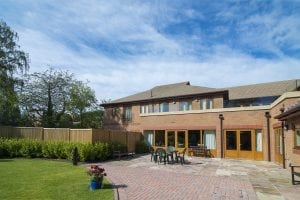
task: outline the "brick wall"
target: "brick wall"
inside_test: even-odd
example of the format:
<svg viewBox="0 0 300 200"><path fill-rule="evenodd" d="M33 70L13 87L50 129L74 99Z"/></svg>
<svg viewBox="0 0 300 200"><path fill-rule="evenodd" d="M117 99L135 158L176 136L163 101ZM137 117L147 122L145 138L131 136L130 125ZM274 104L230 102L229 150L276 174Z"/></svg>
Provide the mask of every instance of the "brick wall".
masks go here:
<svg viewBox="0 0 300 200"><path fill-rule="evenodd" d="M158 113L152 113L144 115L140 115L140 105L136 104L132 106L133 118L132 122L126 123L122 122L119 118L113 117L110 118L110 128L116 127L129 131L142 132L146 130L216 130L217 150L217 156L220 157L221 153L221 143L219 114L222 113L224 117L223 125L225 130L232 129L261 129L263 134L263 159L268 161L268 155L267 124L267 120L265 116L265 112L270 112L271 116L270 121L271 160L275 161L275 146L274 127L280 127L281 122L273 118L280 113L280 109L284 104L286 108L300 100L300 96L296 97L283 99L270 107L261 107L255 110L248 107L228 109L223 109L223 99L220 97L214 97L214 108L218 108L216 109L204 111L199 111L200 107L200 102L195 99L192 102L193 110L199 110L184 113L182 112ZM292 134L286 133L286 157L300 164L299 155L295 153L293 149ZM173 107L179 106L179 102L177 100ZM120 111L122 112L122 107L120 107ZM105 127L109 127L109 125L105 125Z"/></svg>

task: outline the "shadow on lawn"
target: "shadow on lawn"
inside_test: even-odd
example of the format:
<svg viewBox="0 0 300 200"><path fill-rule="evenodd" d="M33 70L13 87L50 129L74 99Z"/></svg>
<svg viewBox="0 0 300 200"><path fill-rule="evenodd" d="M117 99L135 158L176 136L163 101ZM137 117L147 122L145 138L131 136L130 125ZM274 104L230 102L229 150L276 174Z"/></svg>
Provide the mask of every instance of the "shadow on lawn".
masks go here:
<svg viewBox="0 0 300 200"><path fill-rule="evenodd" d="M15 160L9 159L0 159L0 162L11 162Z"/></svg>

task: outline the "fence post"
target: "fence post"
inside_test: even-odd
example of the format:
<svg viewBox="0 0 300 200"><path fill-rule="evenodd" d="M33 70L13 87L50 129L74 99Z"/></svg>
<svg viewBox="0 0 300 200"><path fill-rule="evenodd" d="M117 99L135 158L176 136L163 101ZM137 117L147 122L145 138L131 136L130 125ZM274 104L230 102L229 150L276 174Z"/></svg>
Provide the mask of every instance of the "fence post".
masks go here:
<svg viewBox="0 0 300 200"><path fill-rule="evenodd" d="M42 141L44 141L44 128L42 128Z"/></svg>
<svg viewBox="0 0 300 200"><path fill-rule="evenodd" d="M71 141L71 137L70 139L71 135L70 137L71 131L70 127L68 133L68 141L70 144Z"/></svg>

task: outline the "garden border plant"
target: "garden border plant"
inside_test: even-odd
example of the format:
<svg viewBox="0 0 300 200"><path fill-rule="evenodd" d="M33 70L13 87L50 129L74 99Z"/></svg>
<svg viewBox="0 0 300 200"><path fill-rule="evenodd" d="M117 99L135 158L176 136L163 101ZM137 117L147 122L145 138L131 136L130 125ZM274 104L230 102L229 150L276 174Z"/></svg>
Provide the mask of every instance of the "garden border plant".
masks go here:
<svg viewBox="0 0 300 200"><path fill-rule="evenodd" d="M45 141L25 139L14 139L0 138L0 158L12 158L17 157L36 158L59 159L66 159L71 161L73 158L72 150L73 152L74 147L78 147L79 161L83 162L87 162L104 161L112 158L112 150L115 145L119 145L126 146L126 145L114 142L115 143L98 142L93 144L89 143L79 143L60 141Z"/></svg>

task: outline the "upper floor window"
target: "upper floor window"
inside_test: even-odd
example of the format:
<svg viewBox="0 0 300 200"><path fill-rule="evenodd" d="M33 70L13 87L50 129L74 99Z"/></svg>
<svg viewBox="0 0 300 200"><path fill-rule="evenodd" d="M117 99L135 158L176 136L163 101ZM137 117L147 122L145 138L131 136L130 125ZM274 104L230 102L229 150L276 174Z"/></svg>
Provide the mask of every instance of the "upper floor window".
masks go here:
<svg viewBox="0 0 300 200"><path fill-rule="evenodd" d="M142 114L151 112L150 111L150 105L141 105L140 108L140 113Z"/></svg>
<svg viewBox="0 0 300 200"><path fill-rule="evenodd" d="M190 101L182 101L181 103L180 101L179 110L182 111L192 110L192 102Z"/></svg>
<svg viewBox="0 0 300 200"><path fill-rule="evenodd" d="M163 104L162 102L159 106L159 112L169 112L169 103L165 102Z"/></svg>
<svg viewBox="0 0 300 200"><path fill-rule="evenodd" d="M123 116L124 121L131 121L132 119L132 107L125 107L124 110L124 118Z"/></svg>
<svg viewBox="0 0 300 200"><path fill-rule="evenodd" d="M201 110L212 109L213 107L213 100L211 99L201 99L200 102L200 108Z"/></svg>

